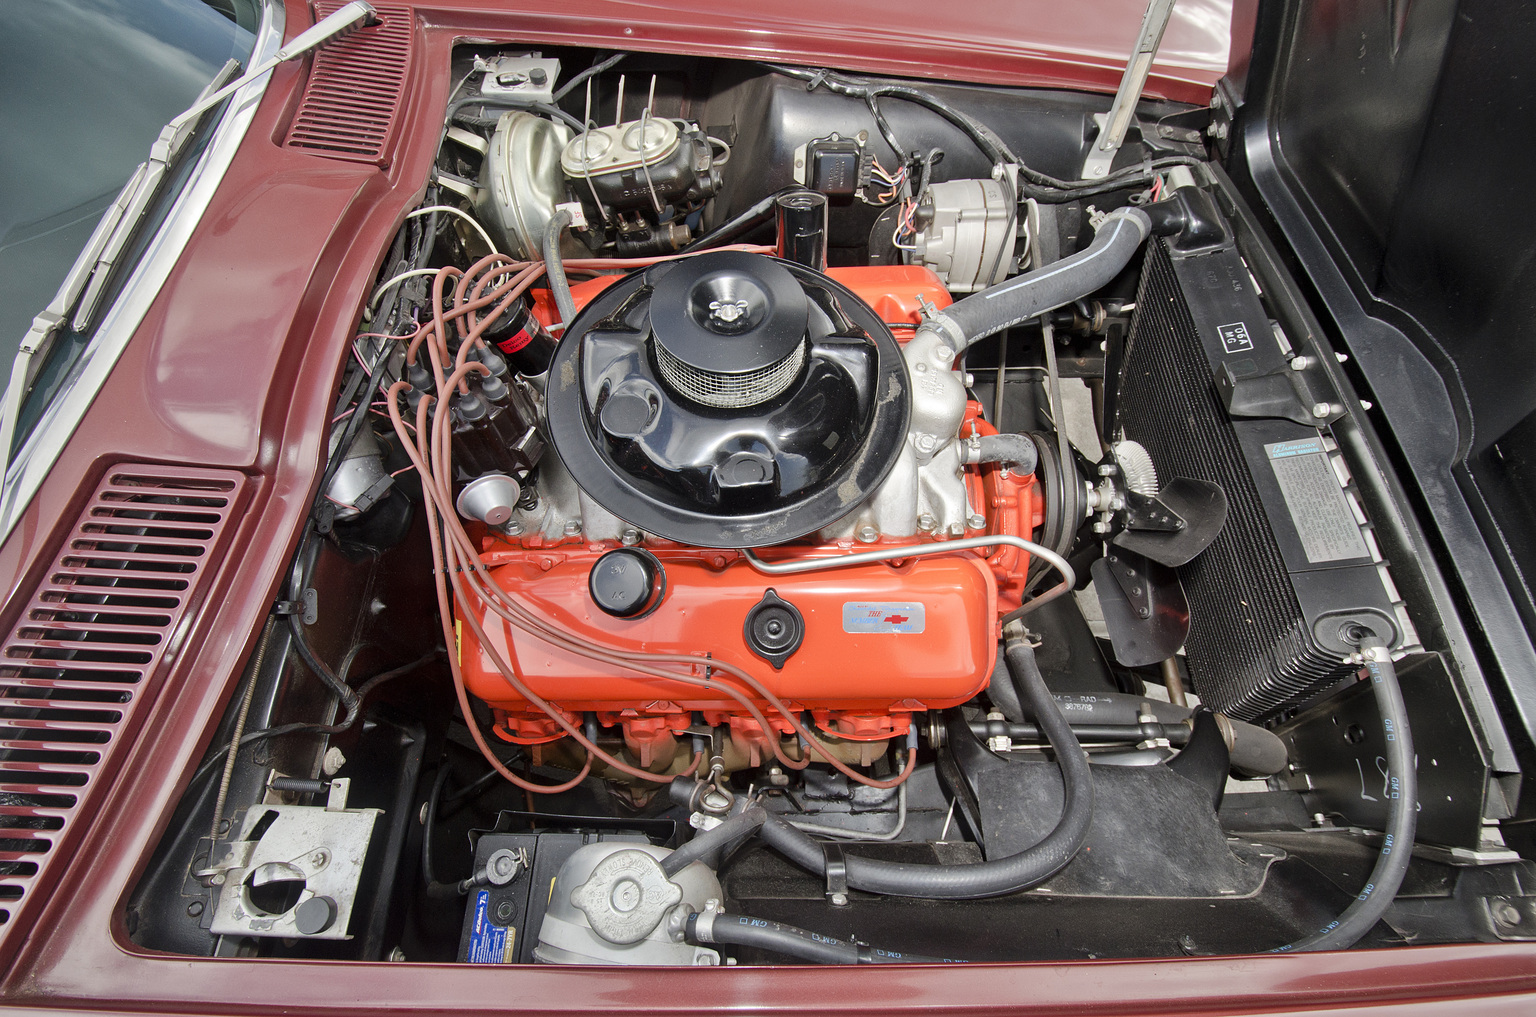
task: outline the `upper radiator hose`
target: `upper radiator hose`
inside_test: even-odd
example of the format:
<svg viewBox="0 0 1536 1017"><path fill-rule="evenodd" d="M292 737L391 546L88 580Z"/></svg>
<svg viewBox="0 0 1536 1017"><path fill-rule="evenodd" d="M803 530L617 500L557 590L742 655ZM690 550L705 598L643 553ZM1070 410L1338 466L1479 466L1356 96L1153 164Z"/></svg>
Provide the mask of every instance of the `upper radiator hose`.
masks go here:
<svg viewBox="0 0 1536 1017"><path fill-rule="evenodd" d="M976 341L1087 296L1105 285L1124 269L1152 231L1151 218L1139 208L1125 208L1107 214L1087 249L1056 262L971 295L944 309L924 326L939 332L948 344L960 352Z"/></svg>

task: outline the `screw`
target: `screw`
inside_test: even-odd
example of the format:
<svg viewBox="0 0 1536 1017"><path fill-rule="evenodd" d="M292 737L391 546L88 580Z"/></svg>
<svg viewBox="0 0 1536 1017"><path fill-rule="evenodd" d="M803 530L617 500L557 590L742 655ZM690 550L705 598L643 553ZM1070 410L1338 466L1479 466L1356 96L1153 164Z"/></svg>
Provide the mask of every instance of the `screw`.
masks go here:
<svg viewBox="0 0 1536 1017"><path fill-rule="evenodd" d="M860 542L865 543L874 543L879 537L879 532L873 525L866 525L859 528L856 535L856 539Z"/></svg>
<svg viewBox="0 0 1536 1017"><path fill-rule="evenodd" d="M406 955L401 947L397 946L392 948L387 958L390 963L400 963L406 961Z"/></svg>
<svg viewBox="0 0 1536 1017"><path fill-rule="evenodd" d="M187 905L186 913L191 917L198 917L204 912L204 904L200 901L193 901Z"/></svg>
<svg viewBox="0 0 1536 1017"><path fill-rule="evenodd" d="M313 866L317 868L322 868L329 863L329 853L325 850L321 849L316 851L311 854L309 859Z"/></svg>
<svg viewBox="0 0 1536 1017"><path fill-rule="evenodd" d="M498 920L504 922L510 919L513 915L514 907L511 901L503 901L499 902L496 912Z"/></svg>
<svg viewBox="0 0 1536 1017"><path fill-rule="evenodd" d="M1506 926L1518 926L1521 921L1520 910L1507 900L1500 900L1492 904L1493 916L1498 924Z"/></svg>
<svg viewBox="0 0 1536 1017"><path fill-rule="evenodd" d="M1313 417L1320 419L1325 418L1330 414L1330 407L1328 403L1318 402L1312 408Z"/></svg>
<svg viewBox="0 0 1536 1017"><path fill-rule="evenodd" d="M425 825L429 806L427 802L424 801L421 806L418 813L418 823L421 825Z"/></svg>

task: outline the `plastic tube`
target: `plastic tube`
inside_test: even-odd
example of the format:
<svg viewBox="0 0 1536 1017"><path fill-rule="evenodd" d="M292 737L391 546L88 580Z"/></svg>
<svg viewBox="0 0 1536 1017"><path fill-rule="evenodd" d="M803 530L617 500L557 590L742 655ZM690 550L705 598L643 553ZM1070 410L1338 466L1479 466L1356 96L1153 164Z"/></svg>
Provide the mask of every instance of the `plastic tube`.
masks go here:
<svg viewBox="0 0 1536 1017"><path fill-rule="evenodd" d="M1416 829L1417 808L1416 765L1405 705L1390 654L1383 645L1362 643L1362 651L1385 734L1387 771L1390 791L1387 827L1378 858L1366 885L1339 918L1317 931L1273 952L1341 950L1352 946L1382 918L1401 885L1411 859Z"/></svg>
<svg viewBox="0 0 1536 1017"><path fill-rule="evenodd" d="M1070 861L1086 838L1092 818L1094 789L1086 755L1046 686L1020 622L1005 626L1005 650L1010 670L1017 678L1027 705L1055 751L1064 784L1064 809L1056 826L1041 842L1016 854L979 863L951 865L928 865L887 861L855 856L845 857L848 886L880 894L935 899L966 899L993 896L1023 890L1050 878ZM815 841L780 818L770 817L762 827L763 840L797 864L813 872L824 872L825 856Z"/></svg>
<svg viewBox="0 0 1536 1017"><path fill-rule="evenodd" d="M963 351L976 341L1087 296L1110 282L1129 262L1152 231L1149 217L1139 209L1128 208L1109 213L1086 249L1040 269L1029 272L965 298L943 310L928 327L940 326L937 330L954 346L956 337L942 326L946 323L960 334L957 351Z"/></svg>

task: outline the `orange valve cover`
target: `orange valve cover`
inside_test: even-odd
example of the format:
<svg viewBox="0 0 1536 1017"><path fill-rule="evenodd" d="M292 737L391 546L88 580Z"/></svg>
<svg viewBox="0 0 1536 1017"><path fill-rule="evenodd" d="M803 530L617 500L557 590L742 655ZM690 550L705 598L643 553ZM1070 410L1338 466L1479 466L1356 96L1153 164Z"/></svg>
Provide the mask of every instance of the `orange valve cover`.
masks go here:
<svg viewBox="0 0 1536 1017"><path fill-rule="evenodd" d="M877 717L959 705L987 686L996 653L997 582L987 561L965 553L783 576L764 576L735 552L655 548L667 576L661 603L638 619L617 618L597 608L587 585L592 565L610 546L565 544L542 550L499 550L486 554L490 578L540 616L583 639L625 651L707 655L745 670L793 709ZM686 728L693 710L712 715L742 715L742 707L723 693L639 675L577 655L512 626L473 604L488 639L531 690L568 712L624 713L625 717L668 716ZM512 689L468 625L460 625L460 658L467 689L503 715L499 728L532 730L545 715ZM747 616L769 590L798 609L804 620L804 641L777 669L749 647L744 629ZM835 726L857 738L853 723Z"/></svg>

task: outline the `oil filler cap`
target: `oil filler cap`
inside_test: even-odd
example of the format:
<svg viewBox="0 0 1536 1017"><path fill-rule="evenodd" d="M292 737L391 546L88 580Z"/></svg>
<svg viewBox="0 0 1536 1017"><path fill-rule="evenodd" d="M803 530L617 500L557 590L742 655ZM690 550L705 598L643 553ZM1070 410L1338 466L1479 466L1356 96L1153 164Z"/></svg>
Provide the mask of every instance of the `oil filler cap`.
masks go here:
<svg viewBox="0 0 1536 1017"><path fill-rule="evenodd" d="M779 597L773 589L768 589L761 600L747 613L744 626L744 636L749 647L755 654L771 663L776 670L782 669L784 662L799 649L804 637L805 627L803 616L795 606Z"/></svg>
<svg viewBox="0 0 1536 1017"><path fill-rule="evenodd" d="M661 562L650 552L640 548L625 547L613 550L599 557L590 570L588 583L590 595L599 609L612 616L631 619L643 617L658 607L665 593L666 579Z"/></svg>

